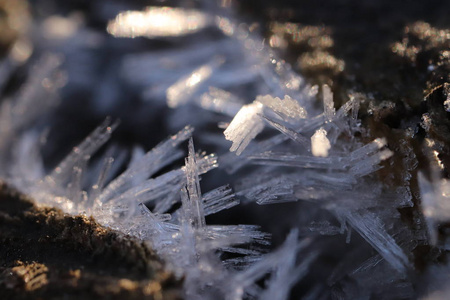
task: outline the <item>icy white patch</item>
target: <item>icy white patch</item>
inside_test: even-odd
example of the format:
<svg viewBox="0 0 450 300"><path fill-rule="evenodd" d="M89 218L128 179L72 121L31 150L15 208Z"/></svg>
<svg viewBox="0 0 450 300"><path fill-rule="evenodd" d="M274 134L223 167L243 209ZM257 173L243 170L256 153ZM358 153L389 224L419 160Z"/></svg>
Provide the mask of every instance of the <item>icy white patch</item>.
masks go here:
<svg viewBox="0 0 450 300"><path fill-rule="evenodd" d="M185 214L185 218L191 222L196 228L205 226L205 215L203 207L202 199L199 181L199 172L197 164L193 142L192 137L189 141L189 155L185 164L186 168L185 170L187 182L186 187L187 197L182 197L183 202L183 206Z"/></svg>
<svg viewBox="0 0 450 300"><path fill-rule="evenodd" d="M198 89L199 85L210 77L214 69L218 67L221 63L221 59L216 59L212 62L204 65L198 68L186 77L182 78L170 87L167 90L166 95L167 99L167 103L169 107L174 108L180 105L184 104L193 96L194 92Z"/></svg>
<svg viewBox="0 0 450 300"><path fill-rule="evenodd" d="M209 92L205 93L201 96L201 100L200 104L202 108L224 114L233 117L237 114L242 105L242 101L232 94L223 90L214 87L210 87Z"/></svg>
<svg viewBox="0 0 450 300"><path fill-rule="evenodd" d="M73 36L82 24L82 19L78 16L72 16L67 18L60 16L56 15L46 18L42 24L42 28L45 38L49 39L62 40L73 37Z"/></svg>
<svg viewBox="0 0 450 300"><path fill-rule="evenodd" d="M333 142L334 143L341 132L349 131L353 129L344 124L343 120L351 109L357 112L358 106L356 103L357 100L353 98L342 106L337 113L330 114L331 121L327 120L324 113L308 119L301 119L298 124L291 124L283 121L270 114L261 114L260 116L272 126L281 132L282 134L251 145L245 153L245 156L252 156L256 153L268 150L290 139L302 145L306 150L310 151L310 140L303 136L302 132L307 132L318 129L322 126L327 126L332 125L334 135ZM227 154L221 157L221 164L225 167L228 172L233 173L246 164L249 160L243 160L231 154ZM376 158L372 159L376 165ZM369 169L365 170L368 175ZM384 158L388 153L386 150ZM331 139L329 139L331 146L332 142ZM363 176L364 172L361 172L361 176Z"/></svg>
<svg viewBox="0 0 450 300"><path fill-rule="evenodd" d="M331 146L330 142L327 137L327 133L325 129L321 128L314 133L314 134L311 138L311 150L313 155L317 157L327 157Z"/></svg>
<svg viewBox="0 0 450 300"><path fill-rule="evenodd" d="M233 142L230 151L234 152L238 155L240 155L248 145L253 138L262 131L264 127L264 123L260 116L262 112L263 107L261 103L257 102L253 102L252 104L246 105L241 108L232 121L228 127L224 132L225 138Z"/></svg>
<svg viewBox="0 0 450 300"><path fill-rule="evenodd" d="M212 21L209 16L199 11L169 7L149 7L144 11L129 11L120 13L114 20L108 23L107 31L115 37L128 37L133 38L143 36L149 38L179 36L199 31L209 25Z"/></svg>
<svg viewBox="0 0 450 300"><path fill-rule="evenodd" d="M333 120L333 119L335 115L335 111L333 97L332 91L328 85L324 85L323 88L323 100L324 110L324 114L327 120L329 121Z"/></svg>
<svg viewBox="0 0 450 300"><path fill-rule="evenodd" d="M307 113L305 109L300 106L298 102L286 94L283 100L277 97L273 97L269 95L264 96L258 96L255 101L257 101L264 105L268 107L278 114L283 118L290 118L295 120L298 119L303 119L307 117Z"/></svg>

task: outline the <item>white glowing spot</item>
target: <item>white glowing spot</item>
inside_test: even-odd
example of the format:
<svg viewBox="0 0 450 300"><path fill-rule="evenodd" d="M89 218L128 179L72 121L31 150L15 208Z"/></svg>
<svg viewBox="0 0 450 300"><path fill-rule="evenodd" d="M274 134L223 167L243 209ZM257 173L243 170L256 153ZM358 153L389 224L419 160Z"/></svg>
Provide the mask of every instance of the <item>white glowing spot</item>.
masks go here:
<svg viewBox="0 0 450 300"><path fill-rule="evenodd" d="M82 22L82 20L80 17L76 16L69 18L58 16L51 16L44 21L42 25L44 36L49 39L66 39L74 35L78 29Z"/></svg>
<svg viewBox="0 0 450 300"><path fill-rule="evenodd" d="M27 38L23 38L16 41L11 50L11 56L15 61L20 62L25 62L30 57L33 52L33 46L30 40L26 39Z"/></svg>
<svg viewBox="0 0 450 300"><path fill-rule="evenodd" d="M201 82L202 78L203 78L201 72L199 72L191 75L188 79L186 83L186 86L191 87L196 85ZM208 74L210 73L210 68L205 68L206 72L202 72Z"/></svg>
<svg viewBox="0 0 450 300"><path fill-rule="evenodd" d="M167 99L167 103L170 108L174 108L186 103L197 89L200 84L209 78L212 74L213 70L221 62L214 62L202 66L195 70L187 76L182 78L175 83L167 89L166 94Z"/></svg>
<svg viewBox="0 0 450 300"><path fill-rule="evenodd" d="M444 170L444 166L440 158L439 157L439 152L435 150L433 150L433 155L435 159L438 164L438 165L441 170Z"/></svg>
<svg viewBox="0 0 450 300"><path fill-rule="evenodd" d="M231 21L227 18L223 17L216 17L215 21L216 25L224 34L228 36L232 36L234 33L235 27Z"/></svg>
<svg viewBox="0 0 450 300"><path fill-rule="evenodd" d="M210 17L207 15L198 11L167 7L149 7L144 11L128 11L120 13L114 20L110 21L107 27L107 32L116 37L145 37L150 38L172 36L179 36L196 32L204 28L210 24Z"/></svg>
<svg viewBox="0 0 450 300"><path fill-rule="evenodd" d="M380 149L386 145L387 143L386 139L384 138L378 138L374 140L375 146L376 144L379 149Z"/></svg>
<svg viewBox="0 0 450 300"><path fill-rule="evenodd" d="M272 35L269 39L269 45L274 48L279 48L283 49L287 48L288 44L288 43L282 36L278 35Z"/></svg>
<svg viewBox="0 0 450 300"><path fill-rule="evenodd" d="M424 113L422 116L422 122L419 124L427 131L429 131L432 125L432 121L430 116L429 113Z"/></svg>
<svg viewBox="0 0 450 300"><path fill-rule="evenodd" d="M428 147L434 147L435 145L435 141L431 139L427 138L425 138L425 141Z"/></svg>
<svg viewBox="0 0 450 300"><path fill-rule="evenodd" d="M248 145L252 139L264 129L264 123L260 115L262 113L263 105L256 101L248 105L243 106L235 116L230 124L224 132L225 138L233 142L230 151L235 152L239 156L242 152Z"/></svg>
<svg viewBox="0 0 450 300"><path fill-rule="evenodd" d="M279 115L294 119L303 119L307 117L307 113L305 109L300 106L298 102L286 94L283 100L277 97L273 97L269 95L265 96L258 96L255 100L259 102L270 108Z"/></svg>
<svg viewBox="0 0 450 300"><path fill-rule="evenodd" d="M328 140L327 136L327 132L323 128L319 128L314 134L311 138L311 150L313 155L317 157L326 157L328 156L328 152L331 147L330 141Z"/></svg>
<svg viewBox="0 0 450 300"><path fill-rule="evenodd" d="M234 117L239 110L241 108L242 104L241 100L234 95L228 92L214 87L210 87L208 92L204 93L201 97L200 102L201 107L205 109L217 112L228 115Z"/></svg>

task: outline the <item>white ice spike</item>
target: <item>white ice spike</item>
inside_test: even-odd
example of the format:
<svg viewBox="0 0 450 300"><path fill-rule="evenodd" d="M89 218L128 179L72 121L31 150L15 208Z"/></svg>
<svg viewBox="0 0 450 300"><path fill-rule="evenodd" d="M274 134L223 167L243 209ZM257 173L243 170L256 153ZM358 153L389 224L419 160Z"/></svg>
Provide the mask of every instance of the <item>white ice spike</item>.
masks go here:
<svg viewBox="0 0 450 300"><path fill-rule="evenodd" d="M199 181L199 174L194 146L192 137L189 141L189 154L185 161L186 184L187 198L183 205L188 215L186 217L196 228L200 228L206 226L205 217L201 192Z"/></svg>

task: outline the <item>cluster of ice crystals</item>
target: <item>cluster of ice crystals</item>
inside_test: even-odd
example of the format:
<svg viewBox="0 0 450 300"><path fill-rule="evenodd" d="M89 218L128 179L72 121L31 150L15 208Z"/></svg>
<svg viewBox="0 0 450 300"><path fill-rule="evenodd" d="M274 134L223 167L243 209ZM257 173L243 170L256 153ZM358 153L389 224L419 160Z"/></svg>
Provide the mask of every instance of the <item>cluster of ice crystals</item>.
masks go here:
<svg viewBox="0 0 450 300"><path fill-rule="evenodd" d="M297 266L296 261L297 253L304 249L309 245L310 241L306 240L299 242L297 237L298 233L295 229L288 236L284 244L278 249L264 257L246 270L240 273L234 275L230 282L232 294L227 299L231 300L244 298L244 296L249 297L255 297L259 299L288 299L288 293L291 286L302 277L306 274L310 265L318 254L308 254ZM268 287L265 291L256 285L256 281L270 274L270 279L267 283Z"/></svg>
<svg viewBox="0 0 450 300"><path fill-rule="evenodd" d="M252 104L246 105L241 108L227 128L224 132L225 138L233 142L230 151L235 152L239 156L242 152L248 145L252 139L256 137L264 128L264 123L260 115L262 112L263 106L258 102L253 102Z"/></svg>
<svg viewBox="0 0 450 300"><path fill-rule="evenodd" d="M108 32L117 37L177 38L215 25L224 35L204 36L191 35L193 42L178 48L131 53L123 57L101 81L92 104L97 113L121 110L115 95L117 78L134 91L151 119L167 104L170 109L162 122L174 134L147 152L137 145L128 151L108 143L119 123L108 118L101 124L50 171L44 163L40 152L45 141L45 118L58 98L58 91L66 79L60 71L61 58L57 55L44 55L38 60L20 92L2 101L0 115L0 163L2 177L33 197L40 203L59 207L68 213L91 215L103 225L133 236L149 244L165 261L169 269L183 279L186 299L288 299L293 286L300 285L304 299L399 299L415 297L414 267L410 254L419 243L450 249L449 242L440 243L438 227L450 221L450 183L433 169L431 179L419 173L420 203L428 232L419 227L414 232L403 223L398 209L415 207L409 184L418 162L409 148L404 151L407 171L402 183L393 188L381 182L375 175L394 154L383 137L364 144L356 136L365 134L358 119L358 109L365 95L351 94L348 101L339 107L335 103L331 85L311 86L268 47L252 26L235 19L230 11L218 8L202 11L178 8L152 7L145 10L120 13L108 26ZM52 18L39 28L50 42L49 48L66 54L67 61L64 67L71 74L72 89L96 85L90 67L99 60L90 51L104 40L76 19ZM229 208L271 227L278 237L281 228L293 227L283 243L269 253L270 236L255 225L210 225L207 221L213 215ZM15 67L8 58L0 67L0 90ZM194 137L197 145L212 145L219 155L195 151ZM274 207L260 213L250 202ZM232 175L206 174L216 167ZM333 259L334 265L324 266L321 257ZM282 202L296 202L293 209L283 208ZM201 185L201 176L212 176L212 181ZM50 29L54 24L62 26L60 31ZM430 299L444 290L438 287ZM438 271L448 277L448 269ZM430 116L424 115L423 127ZM178 160L186 156L183 166ZM214 125L224 129L223 135ZM319 109L314 103L323 102Z"/></svg>
<svg viewBox="0 0 450 300"><path fill-rule="evenodd" d="M269 95L264 96L258 96L255 100L268 107L278 114L283 118L301 119L306 118L307 114L306 110L302 107L301 107L297 101L293 100L290 96L286 95L284 99L281 99L277 97L272 97Z"/></svg>

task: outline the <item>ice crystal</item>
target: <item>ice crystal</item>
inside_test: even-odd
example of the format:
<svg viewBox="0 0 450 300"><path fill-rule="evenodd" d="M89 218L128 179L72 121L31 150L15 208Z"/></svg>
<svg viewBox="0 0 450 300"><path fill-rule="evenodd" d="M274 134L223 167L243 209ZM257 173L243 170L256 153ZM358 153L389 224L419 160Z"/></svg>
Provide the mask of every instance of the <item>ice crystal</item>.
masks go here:
<svg viewBox="0 0 450 300"><path fill-rule="evenodd" d="M164 36L177 36L195 32L207 26L210 21L207 15L199 11L181 9L170 7L149 7L144 11L129 11L121 13L113 21L108 24L108 32L117 37L135 37L144 36L150 38Z"/></svg>
<svg viewBox="0 0 450 300"><path fill-rule="evenodd" d="M329 86L328 85L324 85L323 88L323 98L324 112L325 118L329 121L331 121L333 118L335 114L335 110L333 100L333 95Z"/></svg>
<svg viewBox="0 0 450 300"><path fill-rule="evenodd" d="M196 90L201 83L210 77L212 73L214 68L219 64L219 60L206 65L201 66L186 77L179 80L173 85L167 89L167 102L169 107L174 108L188 101L189 99Z"/></svg>
<svg viewBox="0 0 450 300"><path fill-rule="evenodd" d="M224 114L230 116L234 117L241 107L242 105L242 101L232 94L228 92L214 87L210 87L209 92L203 94L201 98L201 102L200 104L202 108Z"/></svg>
<svg viewBox="0 0 450 300"><path fill-rule="evenodd" d="M328 152L330 148L331 147L330 142L326 137L327 133L323 128L319 128L314 134L311 138L312 150L312 154L315 156L326 157L328 156Z"/></svg>
<svg viewBox="0 0 450 300"><path fill-rule="evenodd" d="M248 145L252 139L262 131L264 127L264 123L259 114L262 112L263 105L258 102L253 103L248 105L243 106L236 115L233 120L224 132L225 138L233 142L230 151L235 152L239 156L242 152Z"/></svg>
<svg viewBox="0 0 450 300"><path fill-rule="evenodd" d="M119 13L108 25L108 32L115 37L144 37L170 44L146 48L134 40L106 38L74 17L47 17L37 31L45 41L37 46L37 53L56 52L66 55L65 64L57 54L31 56L23 64L31 71L22 88L1 102L0 123L0 161L2 177L33 197L38 203L59 207L67 213L93 216L100 224L137 238L151 246L178 278L184 278L184 296L188 299L288 299L293 286L306 299L326 299L413 298L416 294L412 254L418 244L450 250L449 241L442 241L439 230L450 221L448 201L450 183L439 175L443 165L438 150L441 145L429 145L430 157L439 164L430 170L430 176L420 172L417 179L421 195L408 185L413 182L417 159L410 148L393 149L383 137L370 141L358 118L359 107L367 101L364 94L350 93L347 102L334 101L334 85L311 86L270 48L255 27L236 18L225 0L221 6L203 4L202 10L161 7ZM88 103L96 118L105 120L59 162L48 161L59 140L45 127L59 124L51 113L60 93L79 96L78 89L96 98ZM131 127L147 138L144 118L169 137L150 149L153 141L128 148L114 143L114 131L120 126L116 116L122 117L126 133ZM391 185L379 179L377 171L401 159L405 167L405 177ZM101 61L97 51L101 46L121 53L99 79L94 71ZM0 90L4 87L17 66L10 56L0 65ZM419 204L424 216L414 216L414 224L409 227L401 219ZM217 25L213 35L191 35L186 41L181 36L204 30ZM278 29L293 35L298 25L277 23ZM422 127L430 129L431 115L423 114ZM265 225L274 235L263 232L254 222ZM218 155L194 150L198 147L214 150ZM129 104L119 97L131 93ZM280 240L289 227L290 232L284 242ZM59 90L68 79L67 90ZM114 44L119 41L131 49ZM216 220L230 222L222 226ZM60 24L59 31L50 27Z"/></svg>
<svg viewBox="0 0 450 300"><path fill-rule="evenodd" d="M64 83L63 75L57 71L61 63L61 57L55 54L49 54L42 57L32 68L37 71L34 76L30 77L19 92L15 95L13 99L7 99L1 103L1 111L0 116L1 120L0 127L0 147L3 148L10 143L15 134L25 129L53 107L58 100L58 94L54 92L58 90ZM38 103L40 104L37 106L33 104ZM4 78L5 81L9 78Z"/></svg>
<svg viewBox="0 0 450 300"><path fill-rule="evenodd" d="M299 105L299 103L286 94L285 98L283 100L277 97L274 98L269 95L264 96L260 96L256 98L256 102L257 101L264 105L268 107L278 114L283 118L301 119L306 118L307 114L306 110Z"/></svg>
<svg viewBox="0 0 450 300"><path fill-rule="evenodd" d="M427 225L431 243L438 246L438 225L450 219L450 207L448 203L448 199L450 195L450 182L445 179L438 179L437 172L437 168L433 170L431 183L423 173L419 173L418 179L420 190L422 197L423 212ZM447 248L448 247L447 242L442 247Z"/></svg>

